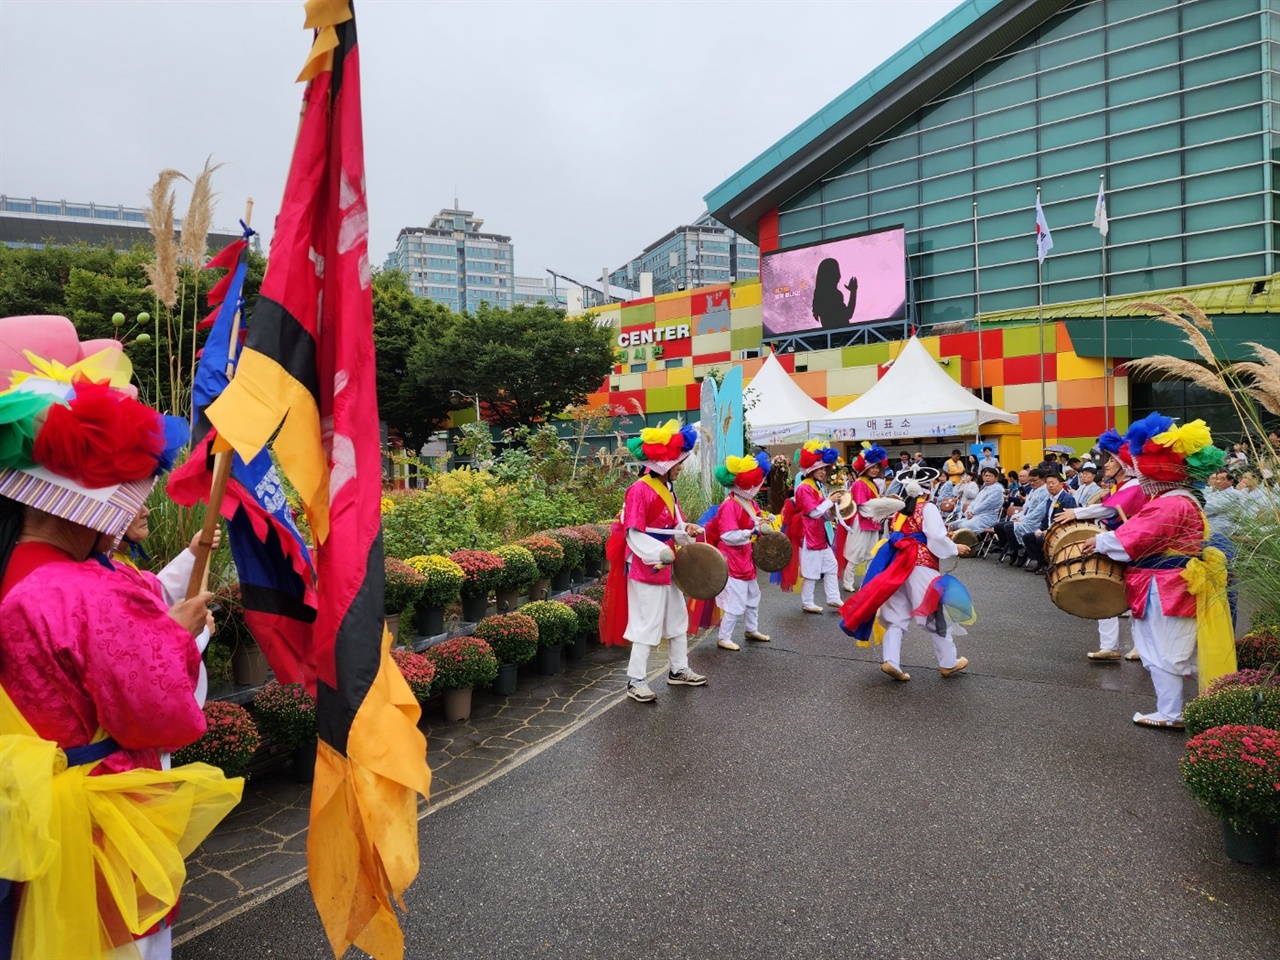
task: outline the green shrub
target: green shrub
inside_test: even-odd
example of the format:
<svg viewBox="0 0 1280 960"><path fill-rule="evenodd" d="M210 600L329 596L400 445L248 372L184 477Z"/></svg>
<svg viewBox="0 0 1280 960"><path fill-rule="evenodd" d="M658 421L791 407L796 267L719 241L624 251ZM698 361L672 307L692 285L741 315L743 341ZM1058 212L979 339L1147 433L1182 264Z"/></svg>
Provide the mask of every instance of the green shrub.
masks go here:
<svg viewBox="0 0 1280 960"><path fill-rule="evenodd" d="M1266 688L1236 685L1218 688L1197 697L1187 703L1184 709L1183 721L1189 734L1195 735L1213 727L1231 724L1253 724L1273 728L1280 728L1280 688Z"/></svg>
<svg viewBox="0 0 1280 960"><path fill-rule="evenodd" d="M578 630L578 616L571 608L557 601L534 601L522 607L520 612L534 620L538 626L539 646L554 646L566 643L573 643Z"/></svg>
<svg viewBox="0 0 1280 960"><path fill-rule="evenodd" d="M538 646L539 630L537 622L531 617L519 612L487 616L474 627L473 635L489 643L500 663L524 664L535 656Z"/></svg>
<svg viewBox="0 0 1280 960"><path fill-rule="evenodd" d="M518 544L507 544L494 548L493 553L503 561L504 568L494 589L501 592L524 593L539 577L539 567L532 553L525 547Z"/></svg>

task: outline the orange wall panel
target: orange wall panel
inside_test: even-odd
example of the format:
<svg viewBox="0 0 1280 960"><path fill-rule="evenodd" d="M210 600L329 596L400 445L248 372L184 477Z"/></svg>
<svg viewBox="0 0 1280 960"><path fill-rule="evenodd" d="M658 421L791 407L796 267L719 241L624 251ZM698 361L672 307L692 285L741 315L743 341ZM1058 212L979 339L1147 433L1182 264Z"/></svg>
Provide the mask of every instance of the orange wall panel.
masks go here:
<svg viewBox="0 0 1280 960"><path fill-rule="evenodd" d="M814 398L827 395L827 370L820 370L792 374L793 381L809 396Z"/></svg>
<svg viewBox="0 0 1280 960"><path fill-rule="evenodd" d="M691 317L690 306L690 299L687 295L669 300L659 300L655 302L655 322L662 323L679 320L686 320Z"/></svg>
<svg viewBox="0 0 1280 960"><path fill-rule="evenodd" d="M1058 385L1058 401L1061 408L1068 409L1091 407L1101 407L1104 403L1104 388L1102 379L1086 379L1084 380L1059 380Z"/></svg>
<svg viewBox="0 0 1280 960"><path fill-rule="evenodd" d="M647 390L649 389L660 388L667 386L667 374L665 369L648 371L641 374L642 387Z"/></svg>

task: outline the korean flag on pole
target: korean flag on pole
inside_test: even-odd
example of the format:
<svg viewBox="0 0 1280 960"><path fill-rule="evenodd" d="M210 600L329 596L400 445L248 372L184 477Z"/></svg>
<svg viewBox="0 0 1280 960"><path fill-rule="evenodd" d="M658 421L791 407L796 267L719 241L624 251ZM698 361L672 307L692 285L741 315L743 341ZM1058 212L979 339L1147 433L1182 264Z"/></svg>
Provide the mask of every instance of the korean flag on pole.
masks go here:
<svg viewBox="0 0 1280 960"><path fill-rule="evenodd" d="M1100 183L1099 193L1096 202L1095 215L1092 226L1098 230L1103 237L1107 237L1109 230L1109 225L1104 188Z"/></svg>
<svg viewBox="0 0 1280 960"><path fill-rule="evenodd" d="M1036 237L1038 261L1042 265L1048 253L1053 247L1052 236L1040 202L1039 193L1037 193L1035 212L1036 212Z"/></svg>

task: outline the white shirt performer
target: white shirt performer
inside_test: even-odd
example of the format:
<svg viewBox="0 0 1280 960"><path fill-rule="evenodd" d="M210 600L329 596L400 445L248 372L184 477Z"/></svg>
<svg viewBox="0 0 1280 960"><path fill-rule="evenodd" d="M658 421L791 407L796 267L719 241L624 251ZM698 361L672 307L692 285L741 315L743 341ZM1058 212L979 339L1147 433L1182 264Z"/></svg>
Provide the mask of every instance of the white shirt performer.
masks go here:
<svg viewBox="0 0 1280 960"><path fill-rule="evenodd" d="M628 488L619 522L615 523L609 549L611 569L606 589L606 608L602 618L602 640L611 644L631 643L631 655L628 667L628 697L642 703L654 702L657 696L646 682L649 654L665 637L669 648L668 685L702 686L708 679L688 668L688 615L686 598L672 580L673 546L685 545L702 532L698 525L685 522L671 486L697 442L696 430L672 420L662 427L648 428L626 442L631 454L646 467L646 473Z"/></svg>

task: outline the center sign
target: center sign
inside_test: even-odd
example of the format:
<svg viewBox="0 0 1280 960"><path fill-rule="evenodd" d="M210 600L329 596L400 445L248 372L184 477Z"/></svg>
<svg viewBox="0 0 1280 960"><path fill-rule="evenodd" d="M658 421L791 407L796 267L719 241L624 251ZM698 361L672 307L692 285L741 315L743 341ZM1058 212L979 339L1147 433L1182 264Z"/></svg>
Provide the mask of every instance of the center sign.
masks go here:
<svg viewBox="0 0 1280 960"><path fill-rule="evenodd" d="M691 337L691 326L687 324L680 324L657 328L653 328L619 333L617 340L618 346L623 349L634 346L638 346Z"/></svg>

